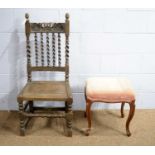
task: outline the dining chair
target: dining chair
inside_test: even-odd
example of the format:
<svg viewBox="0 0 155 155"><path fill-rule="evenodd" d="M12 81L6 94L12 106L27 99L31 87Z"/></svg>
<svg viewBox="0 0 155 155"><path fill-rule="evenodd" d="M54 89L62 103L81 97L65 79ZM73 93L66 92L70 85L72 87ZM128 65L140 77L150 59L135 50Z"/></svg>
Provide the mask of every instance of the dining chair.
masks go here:
<svg viewBox="0 0 155 155"><path fill-rule="evenodd" d="M26 127L30 119L34 117L60 118L64 118L66 121L66 135L70 137L72 136L72 116L73 118L72 105L73 100L72 98L72 94L69 82L69 32L70 26L69 15L70 14L66 13L65 18L65 22L63 23L44 22L40 23L30 22L29 18L29 14L26 13L25 16L26 20L25 25L26 45L27 63L27 82L17 97L18 105L19 103L20 123L20 135L24 137ZM33 79L33 72L41 72L46 73L50 72L54 73L61 72L63 75L64 80L42 80L38 81ZM45 101L56 102L65 102L63 107L58 106L58 107L45 106L42 102L42 106L38 106L36 101Z"/></svg>

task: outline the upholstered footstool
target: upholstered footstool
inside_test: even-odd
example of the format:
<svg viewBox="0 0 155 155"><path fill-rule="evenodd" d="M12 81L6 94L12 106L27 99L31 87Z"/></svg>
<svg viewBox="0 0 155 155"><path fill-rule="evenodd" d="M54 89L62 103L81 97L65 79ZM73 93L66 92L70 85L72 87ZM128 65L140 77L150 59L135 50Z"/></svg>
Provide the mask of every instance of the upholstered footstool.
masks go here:
<svg viewBox="0 0 155 155"><path fill-rule="evenodd" d="M96 102L115 103L121 103L121 116L123 119L124 115L123 111L124 107L124 103L128 103L130 108L128 117L126 123L126 130L127 136L131 136L131 133L129 128L130 122L132 119L134 115L135 109L135 96L134 92L132 88L129 80L125 78L104 77L103 77L91 77L93 78L89 78L86 82L85 92L86 104L86 112L85 114L87 118L88 122L88 128L86 132L86 135L90 135L89 134L91 130L91 107L92 103Z"/></svg>

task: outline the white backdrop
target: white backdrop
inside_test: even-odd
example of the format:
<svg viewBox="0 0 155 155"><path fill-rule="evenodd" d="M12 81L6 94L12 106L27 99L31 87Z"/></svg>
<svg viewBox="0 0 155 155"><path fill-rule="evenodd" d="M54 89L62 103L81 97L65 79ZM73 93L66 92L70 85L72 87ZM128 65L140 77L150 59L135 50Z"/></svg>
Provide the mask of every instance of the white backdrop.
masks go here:
<svg viewBox="0 0 155 155"><path fill-rule="evenodd" d="M70 81L72 89L74 102L72 107L75 109L85 109L85 102L83 93L85 81L88 77L95 76L123 76L128 77L131 81L135 90L137 99L136 103L138 108L155 108L155 31L155 9L0 9L0 86L0 110L9 110L18 109L16 97L21 88L26 82L26 74L25 55L24 15L27 11L30 15L30 20L33 21L45 21L43 22L53 21L57 22L64 21L64 16L66 12L70 13L71 26L70 45ZM110 105L106 104L94 104L93 108L97 109L108 108L118 108L121 107L117 104Z"/></svg>

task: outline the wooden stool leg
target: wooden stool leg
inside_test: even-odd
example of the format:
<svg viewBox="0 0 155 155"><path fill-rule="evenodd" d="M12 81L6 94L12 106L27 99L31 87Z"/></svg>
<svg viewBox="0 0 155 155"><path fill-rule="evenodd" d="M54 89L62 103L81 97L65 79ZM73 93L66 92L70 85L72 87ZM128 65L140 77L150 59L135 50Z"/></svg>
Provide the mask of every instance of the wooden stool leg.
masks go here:
<svg viewBox="0 0 155 155"><path fill-rule="evenodd" d="M72 104L70 104L66 103L66 110L67 108L66 113L66 121L67 131L67 135L68 137L72 137L72 121L73 117L72 108Z"/></svg>
<svg viewBox="0 0 155 155"><path fill-rule="evenodd" d="M131 121L134 115L135 109L135 101L134 101L130 103L129 102L130 109L127 121L126 122L126 128L127 136L131 136L131 133L129 127Z"/></svg>
<svg viewBox="0 0 155 155"><path fill-rule="evenodd" d="M19 114L20 120L20 134L21 136L25 136L25 130L24 117L22 113L24 110L23 106L23 102L21 101L19 102L19 106L20 116Z"/></svg>
<svg viewBox="0 0 155 155"><path fill-rule="evenodd" d="M86 103L86 111L84 112L84 117L87 118L87 110L88 108L87 108L87 103ZM87 102L87 101L86 101Z"/></svg>
<svg viewBox="0 0 155 155"><path fill-rule="evenodd" d="M124 108L125 102L122 102L121 107L121 117L124 118Z"/></svg>
<svg viewBox="0 0 155 155"><path fill-rule="evenodd" d="M91 129L91 108L92 102L86 99L86 114L88 122L88 128L86 132L86 136L89 136Z"/></svg>
<svg viewBox="0 0 155 155"><path fill-rule="evenodd" d="M84 90L85 94L85 100L87 100L86 93L86 86ZM84 117L87 117L87 112L85 110L84 114ZM86 105L86 110L87 108L87 103Z"/></svg>

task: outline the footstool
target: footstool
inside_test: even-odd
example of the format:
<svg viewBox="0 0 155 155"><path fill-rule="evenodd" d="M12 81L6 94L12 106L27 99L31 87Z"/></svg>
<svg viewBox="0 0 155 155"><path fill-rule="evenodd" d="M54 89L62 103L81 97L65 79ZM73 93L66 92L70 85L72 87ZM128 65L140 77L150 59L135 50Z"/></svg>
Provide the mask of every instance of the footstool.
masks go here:
<svg viewBox="0 0 155 155"><path fill-rule="evenodd" d="M134 115L135 109L135 94L132 88L129 80L125 78L115 77L91 77L93 78L89 78L86 82L85 92L86 106L86 112L85 114L87 118L88 122L88 128L86 132L87 137L90 133L91 129L91 107L92 103L96 102L113 103L121 103L121 116L123 119L124 115L123 111L124 107L124 103L128 103L130 108L128 117L126 123L126 130L127 136L131 136L131 133L129 128L130 122L132 119Z"/></svg>

